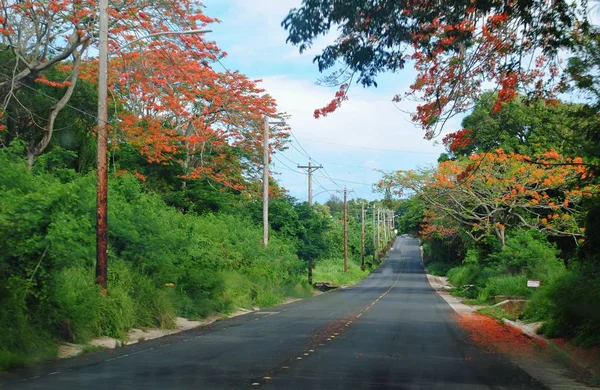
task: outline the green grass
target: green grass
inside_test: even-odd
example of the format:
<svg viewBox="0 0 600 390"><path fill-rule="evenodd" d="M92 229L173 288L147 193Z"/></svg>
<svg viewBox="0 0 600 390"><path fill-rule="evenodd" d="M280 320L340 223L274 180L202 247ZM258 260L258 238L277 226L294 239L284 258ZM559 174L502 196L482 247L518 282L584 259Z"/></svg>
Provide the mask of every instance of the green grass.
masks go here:
<svg viewBox="0 0 600 390"><path fill-rule="evenodd" d="M432 262L428 264L427 263L426 269L429 274L437 276L446 276L447 272L452 268L452 265L442 262Z"/></svg>
<svg viewBox="0 0 600 390"><path fill-rule="evenodd" d="M348 266L348 272L344 274L344 266L343 259L328 259L324 260L321 260L315 263L313 274L313 282L331 282L340 286L348 286L356 284L370 273L368 268L364 271L362 271L359 265L353 261L349 261Z"/></svg>
<svg viewBox="0 0 600 390"><path fill-rule="evenodd" d="M531 290L527 286L527 275L501 275L489 278L484 288L479 292L478 300L483 302L492 300L493 296L514 296L527 297L531 294Z"/></svg>
<svg viewBox="0 0 600 390"><path fill-rule="evenodd" d="M485 307L487 308L482 308L476 311L479 313L499 320L503 320L506 319L514 321L518 319L518 315L506 312L502 308L498 307Z"/></svg>
<svg viewBox="0 0 600 390"><path fill-rule="evenodd" d="M253 277L237 272L229 271L225 271L221 273L224 280L226 298L230 304L230 310L241 308L249 309L255 306L263 308L274 306L283 302L286 297L299 298L307 297L311 295L311 289L307 282L287 283L284 281Z"/></svg>

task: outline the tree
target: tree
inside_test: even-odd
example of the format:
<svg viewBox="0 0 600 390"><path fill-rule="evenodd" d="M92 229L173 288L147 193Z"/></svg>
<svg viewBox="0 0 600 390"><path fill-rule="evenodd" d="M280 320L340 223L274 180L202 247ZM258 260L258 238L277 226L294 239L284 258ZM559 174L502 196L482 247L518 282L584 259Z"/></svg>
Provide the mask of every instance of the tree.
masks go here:
<svg viewBox="0 0 600 390"><path fill-rule="evenodd" d="M344 206L343 200L338 196L334 194L331 194L327 202L326 201L324 205L328 207L330 211L332 216L343 212Z"/></svg>
<svg viewBox="0 0 600 390"><path fill-rule="evenodd" d="M422 100L412 118L424 127L426 138L435 137L448 118L469 108L481 95L483 83L490 81L499 86L498 99L495 109L499 110L504 102L512 101L517 96L516 89L527 87L532 96L550 98L565 87L565 80L560 73L558 53L560 48L570 48L590 30L585 14L586 2L562 0L548 2L544 0L484 1L457 0L438 2L406 0L367 2L359 0L304 0L299 8L292 9L282 24L289 34L288 40L302 52L313 45L316 39L336 28L338 32L337 39L314 58L321 72L332 71L323 81L330 85L342 85L332 102L323 109L315 111L316 117L332 112L346 99L349 86L354 78L365 86L377 85L377 75L386 71L396 72L404 68L408 61L412 61L418 74L408 94ZM397 102L405 97L400 93L393 98ZM341 62L341 69L334 68Z"/></svg>
<svg viewBox="0 0 600 390"><path fill-rule="evenodd" d="M298 253L298 257L308 262L313 261L320 257L324 257L330 250L325 234L329 228L329 218L319 213L305 202L294 206L298 216L299 226L297 236L299 240Z"/></svg>
<svg viewBox="0 0 600 390"><path fill-rule="evenodd" d="M422 229L422 223L423 225L425 207L424 202L420 200L418 196L414 196L401 202L398 211L397 223L399 232L405 234L418 234ZM391 187L388 187L391 192Z"/></svg>
<svg viewBox="0 0 600 390"><path fill-rule="evenodd" d="M191 50L178 50L175 46L166 51L164 47L170 43L151 43L146 50L125 54L112 62L114 71L111 81L111 89L124 109L116 118L119 131L114 135L135 146L148 161L164 164L175 163L182 165L185 179L209 179L234 190L248 189L258 181L262 170L262 142L265 116L284 119L286 115L278 113L275 100L258 88L257 83L238 72L218 72L204 64L215 59L211 51L195 53ZM283 150L288 136L285 125L275 125L270 128L272 150Z"/></svg>
<svg viewBox="0 0 600 390"><path fill-rule="evenodd" d="M202 13L202 4L195 0L174 1L114 0L109 3L109 49L114 56L110 60L111 147L115 148L126 142L134 146L148 161L163 164L181 164L184 178L210 180L222 188L257 192L262 151L261 145L264 117L285 118L277 110L275 101L257 86L256 82L237 72L215 70L212 66L225 55L214 42L208 41L203 34L169 35L155 39L141 39L148 35L199 30L216 21ZM63 108L68 105L78 80L83 79L93 85L97 83L97 61L88 59L97 43L96 2L91 0L69 1L50 0L45 2L2 2L0 11L0 49L11 53L11 60L3 63L0 78L4 107L16 98L17 92L32 83L42 84L55 89L60 97L53 100L47 118L33 139L40 140L28 148L30 165L47 147L53 135L54 121ZM284 125L271 128L273 150L283 150L287 137ZM55 70L61 71L61 78L53 78L51 74Z"/></svg>
<svg viewBox="0 0 600 390"><path fill-rule="evenodd" d="M12 56L11 62L3 64L0 79L0 94L3 106L0 111L4 111L7 105L15 96L15 92L32 82L42 83L63 91L60 98L56 100L42 126L43 135L38 143L28 148L28 159L31 167L35 158L44 151L52 138L54 125L57 116L68 103L78 80L82 60L97 42L97 2L89 0L68 1L56 0L49 0L44 2L24 1L1 1L0 6L0 50L10 52ZM142 35L161 31L194 29L214 21L202 14L198 3L193 0L186 0L177 2L137 0L124 2L116 0L111 2L109 12L111 17L109 26L110 44L113 51L121 45L136 38L136 34ZM59 81L48 79L44 73L58 66L62 66L63 71L68 69L68 76ZM200 37L189 38L188 43L203 48L207 43Z"/></svg>
<svg viewBox="0 0 600 390"><path fill-rule="evenodd" d="M0 137L5 145L18 138L24 141L26 146L25 151L31 168L34 160L41 152L51 150L53 146L59 146L71 151L78 151L77 164L72 167L79 171L88 169L91 159L95 161L94 148L91 141L91 135L96 124L95 115L81 115L87 112L95 112L97 105L97 92L95 87L89 83L79 81L70 98L71 103L63 108L59 116L54 105L63 97L63 90L49 85L32 81L24 83L25 87L13 92L13 96L6 105L4 112L0 117L6 124L6 128L0 133ZM61 80L69 75L54 68L45 72L46 77L50 80ZM50 126L47 119L53 112L57 114ZM1 57L0 64L6 63L5 57ZM55 127L58 131L54 132Z"/></svg>
<svg viewBox="0 0 600 390"><path fill-rule="evenodd" d="M536 157L536 163L532 158L498 149L494 152L471 155L469 159L441 162L436 171L402 171L385 176L380 186L389 186L398 193L409 190L417 194L427 206L426 217L431 229L435 229L436 221L440 222L437 227L452 229L452 223L477 241L489 234L494 234L503 248L505 240L505 231L507 227L534 229L552 236L566 236L581 240L583 236L581 200L599 193L600 186L581 182L590 175L581 158L566 158L554 151L550 151Z"/></svg>
<svg viewBox="0 0 600 390"><path fill-rule="evenodd" d="M568 156L579 156L584 154L587 142L585 132L577 118L582 108L582 104L572 104L556 101L551 104L541 101L528 102L525 96L520 96L510 103L505 103L501 112L495 112L494 107L497 100L497 95L491 92L486 92L476 103L471 113L462 120L462 129L443 137L443 142L450 157L467 156L473 153L483 153L500 148L507 152L512 152L525 155L531 155L552 149L556 150Z"/></svg>

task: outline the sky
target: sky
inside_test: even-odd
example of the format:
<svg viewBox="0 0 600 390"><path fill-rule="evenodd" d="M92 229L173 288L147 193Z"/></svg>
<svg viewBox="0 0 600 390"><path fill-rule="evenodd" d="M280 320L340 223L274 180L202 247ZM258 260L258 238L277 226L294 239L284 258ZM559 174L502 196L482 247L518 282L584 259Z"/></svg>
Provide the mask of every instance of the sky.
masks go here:
<svg viewBox="0 0 600 390"><path fill-rule="evenodd" d="M333 34L319 39L312 48L300 55L297 48L285 42L287 35L281 24L289 10L300 5L301 0L204 0L205 14L219 19L221 23L210 25L210 36L228 56L221 63L230 70L238 70L253 79L262 79L260 86L276 99L280 110L292 115L289 121L294 138L288 150L274 155L271 168L276 178L289 193L300 201L307 201L308 178L305 171L298 169L297 165L307 165L310 157L315 165L321 163L324 167L313 174L313 201L323 203L346 185L352 196L370 200L380 198L380 194L374 193L372 187L381 177L380 170L389 171L412 169L434 165L443 149L440 141L423 140L423 131L411 123L409 112L414 110L414 104L406 101L396 105L391 101L394 94L405 92L414 79L414 70L407 68L400 73L383 75L378 79L379 87L366 89L356 83L351 86L348 101L339 109L325 118L317 119L313 117L314 110L327 104L334 97L335 89L317 85L316 81L321 76L312 58L333 39ZM460 120L456 119L446 125L444 133L459 130Z"/></svg>

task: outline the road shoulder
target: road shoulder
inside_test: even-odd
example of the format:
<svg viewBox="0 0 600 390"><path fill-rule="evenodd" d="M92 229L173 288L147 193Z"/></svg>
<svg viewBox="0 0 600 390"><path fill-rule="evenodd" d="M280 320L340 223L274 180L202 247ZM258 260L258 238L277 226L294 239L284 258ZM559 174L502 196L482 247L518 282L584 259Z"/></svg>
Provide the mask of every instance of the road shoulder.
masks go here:
<svg viewBox="0 0 600 390"><path fill-rule="evenodd" d="M427 279L431 288L456 312L458 324L470 333L472 340L477 344L488 349L491 353L499 352L505 355L527 373L538 380L551 389L589 389L598 388L593 373L583 366L568 354L562 353L553 348L551 341L537 334L525 324L506 320L501 322L495 319L481 315L476 312L479 307L465 304L461 299L451 295L448 291L451 287L445 277L436 276L426 273Z"/></svg>

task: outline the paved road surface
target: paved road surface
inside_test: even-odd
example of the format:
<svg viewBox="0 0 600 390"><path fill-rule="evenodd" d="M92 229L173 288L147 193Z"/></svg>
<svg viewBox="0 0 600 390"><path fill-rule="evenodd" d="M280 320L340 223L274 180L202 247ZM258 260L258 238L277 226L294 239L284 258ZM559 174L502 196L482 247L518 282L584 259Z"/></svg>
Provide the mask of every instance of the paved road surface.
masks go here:
<svg viewBox="0 0 600 390"><path fill-rule="evenodd" d="M30 389L124 389L128 388L143 389L228 389L251 388L284 389L534 389L545 388L501 355L487 353L470 342L466 333L457 326L452 309L429 287L421 265L417 240L399 237L385 264L358 285L298 302L215 323L211 326L148 342L40 366L18 374L16 378L0 379L1 388Z"/></svg>

